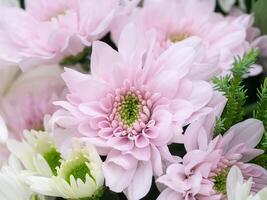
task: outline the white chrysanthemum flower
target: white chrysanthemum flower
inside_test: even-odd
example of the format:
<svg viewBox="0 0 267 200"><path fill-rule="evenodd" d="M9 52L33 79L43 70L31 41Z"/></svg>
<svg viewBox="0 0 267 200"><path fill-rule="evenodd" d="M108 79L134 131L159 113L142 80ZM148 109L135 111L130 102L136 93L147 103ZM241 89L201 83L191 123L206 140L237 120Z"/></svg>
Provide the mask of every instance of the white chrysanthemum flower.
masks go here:
<svg viewBox="0 0 267 200"><path fill-rule="evenodd" d="M238 167L234 166L233 166L230 171L227 178L227 196L228 200L266 200L267 198L267 187L262 190L261 191L254 195L252 195L250 191L253 181L251 177L248 181L244 181L241 171Z"/></svg>
<svg viewBox="0 0 267 200"><path fill-rule="evenodd" d="M103 191L104 177L102 171L102 162L99 156L94 147L89 144L83 144L77 141L75 141L73 148L68 155L67 160L62 162L61 166L57 168L57 176L52 176L51 178L36 176L32 176L28 178L32 190L38 193L45 195L52 196L56 196L68 199L77 199L84 198L97 199L102 196Z"/></svg>
<svg viewBox="0 0 267 200"><path fill-rule="evenodd" d="M51 138L48 133L40 131L34 131L36 130L29 131L25 130L23 134L24 134L25 140L21 141L10 139L7 142L7 146L11 153L17 157L22 163L27 171L36 174L43 176L50 177L56 174L56 167L61 164L61 155L58 150L54 142Z"/></svg>
<svg viewBox="0 0 267 200"><path fill-rule="evenodd" d="M9 165L6 165L1 168L0 175L0 199L3 200L42 200L49 199L42 196L38 195L31 191L28 185L24 182L24 178L26 178L21 174L22 168L22 167L19 162L15 157L11 156L9 160Z"/></svg>

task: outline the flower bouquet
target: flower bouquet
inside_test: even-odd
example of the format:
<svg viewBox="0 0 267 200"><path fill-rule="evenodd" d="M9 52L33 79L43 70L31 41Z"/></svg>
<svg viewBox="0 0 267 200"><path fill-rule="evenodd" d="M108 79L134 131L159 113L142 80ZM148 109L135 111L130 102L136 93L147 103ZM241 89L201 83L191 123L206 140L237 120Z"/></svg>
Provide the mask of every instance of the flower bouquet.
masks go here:
<svg viewBox="0 0 267 200"><path fill-rule="evenodd" d="M261 0L123 0L1 0L0 5L0 182L0 200L145 200L267 200L267 79L265 79L267 67L267 1Z"/></svg>

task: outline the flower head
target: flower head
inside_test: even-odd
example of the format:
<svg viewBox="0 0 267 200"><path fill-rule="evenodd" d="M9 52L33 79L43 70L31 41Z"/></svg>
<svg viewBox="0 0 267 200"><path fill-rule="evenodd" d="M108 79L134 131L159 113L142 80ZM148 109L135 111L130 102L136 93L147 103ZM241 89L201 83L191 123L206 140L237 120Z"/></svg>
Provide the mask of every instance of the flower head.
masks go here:
<svg viewBox="0 0 267 200"><path fill-rule="evenodd" d="M223 136L218 136L212 140L212 121L211 118L205 118L197 122L191 124L186 131L185 136L185 145L187 152L183 159L182 164L175 164L168 167L167 173L157 180L168 187L160 196L159 199L164 199L168 195L172 194L177 197L190 199L190 200L210 198L215 200L224 199L227 193L227 186L226 188L227 176L231 167L235 165L240 167L245 177L254 177L254 182L252 191L257 192L262 188L262 183L267 181L267 171L257 165L245 163L251 160L257 156L263 153L261 150L254 149L262 137L263 131L263 127L260 121L253 119L249 119L234 126ZM183 187L178 187L183 184Z"/></svg>
<svg viewBox="0 0 267 200"><path fill-rule="evenodd" d="M61 197L69 199L75 199L91 197L97 198L102 196L103 190L104 178L102 170L102 162L95 148L90 144L74 139L71 140L72 146L68 145L68 153L66 156L65 152L61 152L62 148L55 141L51 134L44 132L31 130L33 131L24 131L25 140L21 141L10 139L7 142L7 146L11 153L11 157L16 157L22 165L21 167L23 171L24 180L34 192L44 195L49 196Z"/></svg>
<svg viewBox="0 0 267 200"><path fill-rule="evenodd" d="M102 0L58 0L54 1L50 0L28 0L26 7L26 11L16 8L1 8L0 12L2 17L0 21L1 32L0 30L2 48L0 51L0 59L6 61L6 64L15 63L19 65L24 70L28 69L39 64L53 64L58 62L66 56L76 54L82 50L84 46L90 46L92 41L99 39L107 32L112 19L118 5L118 0L112 0L108 1Z"/></svg>
<svg viewBox="0 0 267 200"><path fill-rule="evenodd" d="M10 138L7 142L7 146L11 153L22 163L26 170L30 173L39 174L43 176L51 177L52 175L57 173L56 169L61 163L62 158L60 153L54 142L46 132L36 131L30 131L24 130L24 136L27 141L18 141Z"/></svg>
<svg viewBox="0 0 267 200"><path fill-rule="evenodd" d="M56 106L53 105L53 102L63 97L63 91L65 87L64 82L59 78L62 71L59 66L41 66L27 72L23 73L16 67L1 69L0 81L1 83L0 93L1 97L0 102L0 112L4 119L10 132L9 137L11 138L22 139L22 134L23 130L32 130L30 129L44 130L44 119L45 115L52 114L56 110Z"/></svg>
<svg viewBox="0 0 267 200"><path fill-rule="evenodd" d="M77 199L84 198L97 199L102 196L103 192L104 177L102 171L102 162L99 156L94 147L88 144L83 144L76 141L74 146L72 150L70 151L68 156L61 164L57 169L57 175L50 177L45 177L35 176L29 177L30 186L33 191L46 195L65 198L68 199Z"/></svg>
<svg viewBox="0 0 267 200"><path fill-rule="evenodd" d="M178 43L170 48L159 57L155 58L153 52L153 33L150 40L146 40L143 32L139 30L133 24L129 24L121 35L118 52L101 42L94 42L91 63L92 75L82 74L73 70L67 69L63 76L70 92L67 96L68 101L58 102L57 104L68 110L77 122L78 131L87 140L95 145L100 153L107 155L107 159L104 163L104 173L107 178L107 185L116 192L120 192L128 188L127 194L129 199L142 198L149 190L153 174L159 176L162 172L162 159L174 160L168 151L167 144L173 141L182 142L182 127L199 115L214 109L208 105L214 94L210 85L205 81L190 79L190 71L197 55L201 54L200 49L201 44L197 38L192 38L191 42ZM145 182L145 188L138 184L141 180ZM128 173L122 182L121 177L126 172ZM148 175L142 176L145 171Z"/></svg>
<svg viewBox="0 0 267 200"><path fill-rule="evenodd" d="M264 38L253 41L259 36L252 33L258 33L259 31L252 28L253 20L252 16L244 14L237 17L225 17L215 12L215 7L216 1L214 0L201 1L197 0L172 0L168 1L162 0L157 1L149 0L145 0L143 7L138 7L130 13L124 14L123 20L119 19L114 21L112 27L112 33L113 39L117 42L123 28L128 21L132 21L146 31L150 30L154 30L157 35L156 45L159 54L173 44L186 40L191 37L198 37L203 41L204 45L207 50L205 55L198 59L198 65L197 70L203 73L203 78L208 79L215 75L229 73L235 56L241 56L252 47L265 46L258 41L264 42ZM213 63L217 58L219 62L218 65L219 69L212 65L203 68L202 63ZM252 74L260 73L261 68L258 66L254 66L251 71ZM251 40L251 35L254 35ZM249 31L252 29L255 31Z"/></svg>
<svg viewBox="0 0 267 200"><path fill-rule="evenodd" d="M0 171L0 183L2 187L0 189L0 198L4 200L12 200L16 199L27 200L31 200L35 199L42 200L46 200L45 196L38 195L31 191L29 187L25 182L25 178L21 173L23 169L19 162L15 157L11 156L8 160L8 164L3 166Z"/></svg>

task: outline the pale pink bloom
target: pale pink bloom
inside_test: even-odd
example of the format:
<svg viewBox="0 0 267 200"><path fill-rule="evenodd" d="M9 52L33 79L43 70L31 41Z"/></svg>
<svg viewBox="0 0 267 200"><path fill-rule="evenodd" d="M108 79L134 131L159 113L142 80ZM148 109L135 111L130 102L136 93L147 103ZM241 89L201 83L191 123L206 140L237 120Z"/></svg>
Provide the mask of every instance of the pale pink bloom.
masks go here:
<svg viewBox="0 0 267 200"><path fill-rule="evenodd" d="M253 16L243 15L239 17L231 18L225 17L218 13L214 13L216 0L156 0L145 0L143 8L139 7L122 17L114 22L112 28L112 35L115 42L117 41L123 27L128 21L132 21L147 31L153 29L157 34L157 48L159 53L170 46L193 36L198 37L202 40L208 50L206 55L202 62L206 62L217 57L219 60L220 73L224 74L229 72L235 56L243 56L243 54L255 45L250 42L248 30L252 27ZM253 70L252 74L260 73L261 68L257 68ZM215 70L213 74L215 76L218 72L210 66L206 71ZM210 79L210 76L205 77Z"/></svg>
<svg viewBox="0 0 267 200"><path fill-rule="evenodd" d="M88 75L83 74L67 68L63 76L70 92L67 96L68 100L56 103L67 110L76 120L78 124L78 130L84 139L96 145L100 153L108 156L103 166L107 187L116 192L124 192L129 199L135 200L144 197L150 189L153 175L158 176L162 174L162 159L172 163L177 159L169 153L167 145L173 141L183 142L182 128L200 115L211 111L222 102L217 100L210 84L201 80L190 79L191 71L194 61L201 52L201 43L194 38L188 42L176 43L155 59L153 52L154 37L152 33L150 39L146 41L144 33L132 24L128 24L121 35L118 47L118 52L102 42L94 42L91 60L91 68L92 74ZM60 125L66 125L64 117L59 113ZM65 120L70 121L71 117L67 114ZM214 105L213 103L219 101Z"/></svg>
<svg viewBox="0 0 267 200"><path fill-rule="evenodd" d="M0 8L1 15L0 24L0 44L1 48L0 53L0 59L9 62L19 64L22 69L27 69L38 64L56 63L64 57L70 55L78 53L85 46L90 46L92 42L102 37L109 30L109 26L112 20L118 5L118 0L36 0L28 0L26 11L16 8Z"/></svg>
<svg viewBox="0 0 267 200"><path fill-rule="evenodd" d="M243 26L247 31L247 33L246 40L250 43L253 48L255 48L259 49L260 54L260 58L263 60L267 58L267 35L262 35L261 37L261 33L259 29L255 27L253 27L254 21L254 16L252 15L245 14L243 11L237 8L233 8L235 9L232 9L227 18L234 21L238 24ZM261 67L256 65L254 65L255 67L251 70L251 74L253 75L259 74L257 73L261 72ZM265 64L264 62L263 65Z"/></svg>
<svg viewBox="0 0 267 200"><path fill-rule="evenodd" d="M249 119L235 125L226 132L224 136L220 135L213 139L213 126L215 119L214 115L211 114L190 125L186 131L185 136L185 147L187 151L181 164L174 164L168 167L167 173L159 178L158 181L168 187L161 193L158 199L161 200L165 199L172 200L182 199L191 200L216 200L225 199L226 191L226 181L227 175L231 167L235 165L239 167L246 178L252 177L254 181L252 188L252 191L257 192L265 186L267 182L267 171L257 165L246 163L264 152L254 148L258 144L262 137L264 130L262 122L255 119Z"/></svg>
<svg viewBox="0 0 267 200"><path fill-rule="evenodd" d="M11 68L1 69L0 80L3 85L0 89L1 94L0 107L0 112L6 123L10 133L9 137L13 138L20 139L22 135L22 131L25 129L31 130L32 129L44 129L43 121L46 114L51 114L57 109L52 103L57 100L62 99L65 86L60 76L62 69L58 66L41 66L24 73L21 72L17 67Z"/></svg>

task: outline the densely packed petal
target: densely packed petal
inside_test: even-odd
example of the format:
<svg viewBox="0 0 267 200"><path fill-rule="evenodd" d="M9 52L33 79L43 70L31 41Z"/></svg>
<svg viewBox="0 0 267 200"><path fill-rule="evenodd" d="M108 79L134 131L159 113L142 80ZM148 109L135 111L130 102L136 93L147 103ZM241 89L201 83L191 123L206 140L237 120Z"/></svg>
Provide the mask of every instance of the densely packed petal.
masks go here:
<svg viewBox="0 0 267 200"><path fill-rule="evenodd" d="M261 184L267 181L266 170L254 164L246 163L264 152L254 148L260 142L264 130L261 122L254 119L249 119L234 126L223 136L218 136L212 139L213 135L212 131L211 121L215 121L215 116L212 114L192 123L187 129L185 133L185 145L187 152L181 164L174 164L169 166L165 175L162 176L157 180L169 188L160 195L159 199L163 199L167 195L175 194L173 199L178 198L192 200L209 198L215 200L225 199L226 191L226 181L230 168L235 165L239 167L246 178L252 177L254 181L252 185L252 191L257 192L265 186ZM253 137L249 138L246 134L250 134L253 133Z"/></svg>
<svg viewBox="0 0 267 200"><path fill-rule="evenodd" d="M200 80L190 79L190 70L198 54L201 44L199 40L193 37L190 43L182 42L172 46L156 59L151 49L151 43L153 46L153 34L151 33L151 41L146 39L145 34L132 24L128 24L121 35L118 47L118 52L101 42L94 42L91 64L92 75L84 75L67 68L63 76L70 92L67 96L68 101L56 103L67 110L78 120L77 128L80 134L88 141L96 145L100 153L108 156L102 167L107 180L106 184L113 190L117 192L123 192L131 199L139 199L146 195L150 188L153 175L158 176L162 174L162 159L173 163L176 159L167 151L167 157L163 152L172 141L183 142L182 128L204 112L210 112L213 108L208 105L214 97L210 83ZM129 174L122 182L121 178L125 173ZM144 183L141 188L140 181ZM205 92L205 96L200 95Z"/></svg>
<svg viewBox="0 0 267 200"><path fill-rule="evenodd" d="M266 46L265 40L261 45L255 45L254 40L258 37L258 33L251 38L252 33L250 29L253 29L253 33L260 31L252 27L253 21L254 20L252 16L245 14L235 17L225 17L218 13L214 12L216 0L209 0L205 1L199 0L172 0L168 1L160 0L161 1L146 0L143 7L135 8L134 12L124 14L123 20L118 19L113 22L112 35L115 42L117 42L123 28L127 22L132 21L142 28L146 31L153 29L157 35L157 39L156 40L158 53L160 53L171 45L178 43L191 37L198 37L203 41L204 46L207 50L205 55L198 59L199 66L197 66L202 73L206 72L205 78L219 74L228 74L235 56L241 56L247 51L253 47ZM219 69L215 68L215 66L211 65L201 70L202 63L214 62L215 58L219 61L218 65ZM251 69L251 74L254 75L260 73L261 69L258 65Z"/></svg>
<svg viewBox="0 0 267 200"><path fill-rule="evenodd" d="M107 2L103 0L71 0L65 1L59 0L55 1L47 0L28 0L26 7L26 11L18 8L1 8L0 11L2 17L0 21L1 32L0 30L1 39L0 43L1 47L0 54L0 59L6 62L5 66L16 62L23 70L28 69L39 64L53 64L58 62L66 56L76 54L82 50L84 46L90 46L92 42L102 37L106 33L114 15L118 4L118 0L111 0Z"/></svg>

